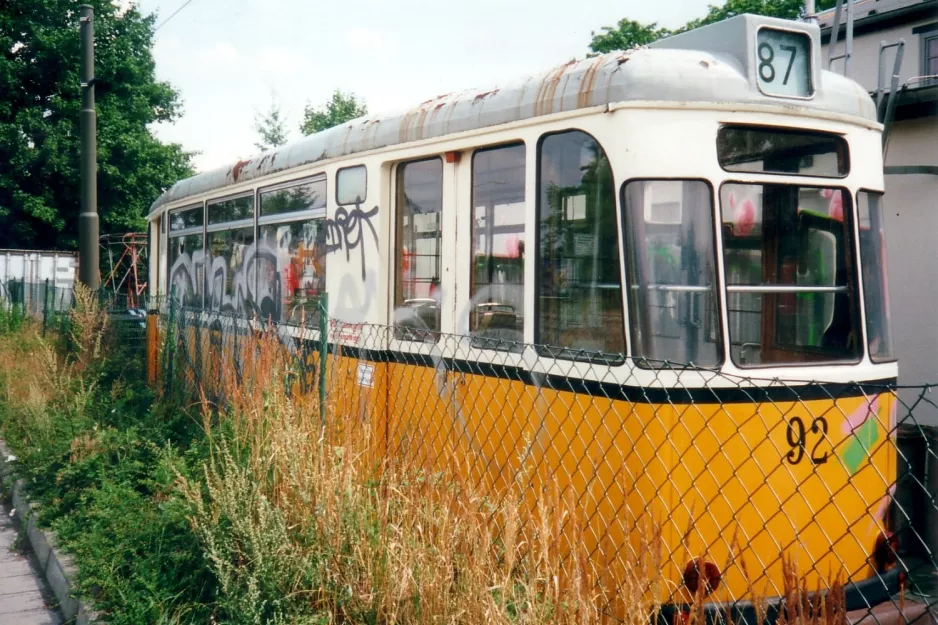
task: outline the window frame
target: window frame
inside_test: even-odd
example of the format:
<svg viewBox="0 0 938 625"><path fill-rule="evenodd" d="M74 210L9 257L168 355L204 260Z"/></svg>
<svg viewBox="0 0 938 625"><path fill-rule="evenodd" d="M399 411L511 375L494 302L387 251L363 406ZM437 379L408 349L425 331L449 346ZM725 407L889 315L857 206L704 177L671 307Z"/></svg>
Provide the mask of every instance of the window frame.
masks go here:
<svg viewBox="0 0 938 625"><path fill-rule="evenodd" d="M849 269L848 279L852 279L854 301L851 310L858 348L855 359L824 360L797 362L777 362L750 364L740 364L732 355L733 336L729 321L729 295L731 286L748 286L746 285L730 285L726 279L725 241L721 231L719 240L721 259L721 280L723 284L722 297L727 318L726 345L729 357L727 361L740 370L803 367L857 366L862 363L866 354L866 336L865 319L862 313L861 276L859 272L859 246L855 199L846 185L825 186L818 181L805 184L796 180L790 180L786 182L761 180L725 179L720 184L716 207L719 208L718 221L714 225L722 230L722 198L724 185L770 185L795 187L799 189L806 188L840 190L842 198L849 198L850 208L844 206L844 227L850 238L844 245L846 254L845 259ZM773 347L778 344L773 342Z"/></svg>
<svg viewBox="0 0 938 625"><path fill-rule="evenodd" d="M928 43L933 40L938 40L938 30L930 30L919 34L919 40L921 53L920 60L920 75L925 76L933 76L928 71L928 64L929 58L938 58L938 57L929 57L928 52ZM938 78L931 78L924 81L926 85L931 85L938 84ZM938 22L934 26L938 27Z"/></svg>
<svg viewBox="0 0 938 625"><path fill-rule="evenodd" d="M389 319L393 340L403 343L415 343L419 345L438 345L444 334L442 323L443 304L440 308L440 327L436 329L416 330L426 334L423 338L404 335L404 331L409 330L408 326L399 326L396 317L396 311L404 302L401 280L402 248L402 223L399 198L406 166L425 162L438 161L441 166L440 186L441 190L440 225L439 233L441 273L439 278L442 286L443 275L442 266L444 253L442 247L445 230L443 226L443 218L446 201L446 162L442 153L433 153L395 162L392 169L392 238L393 272L389 290L391 307ZM402 300L398 304L397 299L399 285L401 289Z"/></svg>
<svg viewBox="0 0 938 625"><path fill-rule="evenodd" d="M356 204L356 202L341 202L339 197L340 189L340 177L342 173L346 171L360 168L364 170L365 174L365 181L364 198L363 196L357 204L364 204L367 202L368 192L368 167L363 163L359 164L346 166L337 169L335 173L335 201L337 206L352 206Z"/></svg>
<svg viewBox="0 0 938 625"><path fill-rule="evenodd" d="M170 261L172 240L177 237L198 234L202 237L203 271L203 275L199 291L199 299L198 310L205 310L205 299L207 267L205 267L205 257L207 241L206 223L207 219L207 203L203 198L201 202L166 210L161 219L166 224L166 259L167 297L169 297L172 286L169 282L172 277L172 265ZM194 226L174 231L173 232L168 224L173 213L197 209L201 207L203 220L202 226Z"/></svg>
<svg viewBox="0 0 938 625"><path fill-rule="evenodd" d="M633 312L628 293L632 286L628 279L628 259L623 256L622 263L625 270L624 306L626 310L626 326L628 355L639 368L650 370L720 370L727 362L727 347L724 343L724 331L723 316L726 300L724 296L726 286L723 273L722 240L720 233L719 197L712 181L701 177L631 177L621 183L619 193L621 236L621 251L624 255L628 250L628 237L627 212L625 208L625 194L627 186L633 182L652 182L659 181L682 182L701 182L706 184L710 193L713 252L714 284L712 292L716 303L715 318L717 326L717 360L715 364L705 366L697 365L679 367L664 361L657 365L650 364L660 361L650 359L646 356L637 356L634 342L631 336L632 325L638 317Z"/></svg>
<svg viewBox="0 0 938 625"><path fill-rule="evenodd" d="M732 176L749 175L762 175L778 177L802 177L818 179L844 180L850 175L852 167L850 145L846 138L846 133L827 130L820 130L812 128L780 126L769 124L747 123L719 122L715 139L716 155L716 160L721 170ZM764 170L760 171L750 170L727 169L722 162L720 155L720 143L722 132L727 129L745 129L783 134L811 134L837 138L843 142L845 149L845 164L844 173L835 175L827 174L816 174L800 172L783 172ZM724 180L720 185L724 184L729 180Z"/></svg>
<svg viewBox="0 0 938 625"><path fill-rule="evenodd" d="M537 270L541 265L541 174L542 150L544 141L553 136L577 132L589 137L599 146L607 160L612 176L612 193L615 213L614 217L618 228L621 223L621 208L616 187L615 171L609 159L607 150L591 131L579 127L570 127L542 133L538 138L535 147L535 181L533 205L535 227L532 236L532 244L535 261L534 282L531 287L534 293L532 314L533 334L533 347L538 357L603 366L616 367L624 365L630 357L630 339L628 325L627 305L624 300L623 251L621 247L621 234L616 237L616 241L620 245L618 263L619 288L622 319L623 352L612 358L613 354L602 352L587 353L587 350L548 345L541 342L540 303L540 291L542 283L541 272Z"/></svg>
<svg viewBox="0 0 938 625"><path fill-rule="evenodd" d="M522 189L524 205L524 218L521 224L522 233L526 235L527 219L529 211L527 192L528 152L528 146L526 141L522 139L516 139L501 143L479 147L472 150L469 159L469 171L470 191L469 212L470 226L469 230L470 242L468 247L469 261L469 277L468 302L471 306L475 281L475 274L473 260L473 254L475 239L474 226L472 221L475 208L475 158L477 154L509 148L523 148L524 166L522 176ZM523 263L521 272L522 280L521 288L522 296L522 315L521 340L514 344L510 341L503 341L483 336L477 336L473 334L472 321L472 310L470 309L465 333L470 337L471 348L493 352L522 353L524 348L524 333L528 323L527 315L524 306L526 302L526 286L524 282L526 271L526 263Z"/></svg>
<svg viewBox="0 0 938 625"><path fill-rule="evenodd" d="M324 172L310 175L263 187L256 188L256 202L255 219L258 225L267 225L271 222L292 221L298 215L302 216L319 213L326 213L328 201L328 175ZM320 181L322 181L327 185L322 207L266 215L262 215L262 194L273 192Z"/></svg>
<svg viewBox="0 0 938 625"><path fill-rule="evenodd" d="M886 212L883 204L885 197L885 191L878 191L865 187L860 187L856 192L854 200L855 204L856 219L858 269L863 291L863 345L865 352L869 354L870 362L876 365L895 363L899 360L896 347L894 329L891 316L887 316L892 355L887 358L874 357L869 345L869 314L866 299L867 295L866 284L862 272L862 266L865 262L860 239L860 229L859 198L861 194L878 197L884 223L884 244L886 244L885 237L885 220ZM887 279L882 286L887 290L885 296L887 308L891 308L892 301L889 295ZM882 258L887 263L886 267L888 276L888 259Z"/></svg>

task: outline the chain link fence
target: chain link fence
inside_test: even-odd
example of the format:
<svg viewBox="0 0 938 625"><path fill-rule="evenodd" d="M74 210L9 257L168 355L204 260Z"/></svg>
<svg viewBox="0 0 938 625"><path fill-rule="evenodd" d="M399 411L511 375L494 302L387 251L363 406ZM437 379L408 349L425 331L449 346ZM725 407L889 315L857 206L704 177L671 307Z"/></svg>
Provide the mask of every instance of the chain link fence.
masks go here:
<svg viewBox="0 0 938 625"><path fill-rule="evenodd" d="M550 347L439 333L420 328L351 324L328 318L321 307L296 324L270 324L231 314L167 306L162 315L162 378L169 390L203 396L224 405L226 390L268 373L265 359L256 357L262 337L278 344L291 393L319 393L323 423L366 429L381 459L450 478L486 495L492 510L503 510L507 502L525 514L552 506L562 520L560 552L589 562L591 579L612 618L624 611L615 589L636 575L649 552L657 554L655 597L669 623L697 603L712 621L775 621L792 602L792 570L812 598L841 587L850 622L938 622L938 502L938 430L932 417L937 407L932 386L901 387L891 380L837 383L733 377L711 370L583 352L556 358Z"/></svg>

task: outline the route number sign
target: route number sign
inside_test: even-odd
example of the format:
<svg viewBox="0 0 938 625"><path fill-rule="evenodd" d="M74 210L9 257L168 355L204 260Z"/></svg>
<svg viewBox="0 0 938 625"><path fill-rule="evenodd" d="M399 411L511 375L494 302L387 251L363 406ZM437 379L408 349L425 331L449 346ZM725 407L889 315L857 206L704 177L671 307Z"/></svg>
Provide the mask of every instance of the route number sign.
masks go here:
<svg viewBox="0 0 938 625"><path fill-rule="evenodd" d="M756 76L760 90L765 95L779 97L808 98L813 95L811 42L809 34L762 27L757 31L756 52Z"/></svg>

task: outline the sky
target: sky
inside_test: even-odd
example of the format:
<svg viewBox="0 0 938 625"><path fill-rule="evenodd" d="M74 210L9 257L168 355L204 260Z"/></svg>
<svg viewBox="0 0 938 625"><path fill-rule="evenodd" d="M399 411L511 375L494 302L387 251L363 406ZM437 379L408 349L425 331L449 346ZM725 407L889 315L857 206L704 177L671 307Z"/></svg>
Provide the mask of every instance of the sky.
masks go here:
<svg viewBox="0 0 938 625"><path fill-rule="evenodd" d="M708 0L455 0L444 1L392 0L192 0L175 17L160 25L187 0L137 0L143 14L157 13L157 29L153 51L158 79L169 81L181 94L184 115L173 124L157 124L153 130L162 141L180 143L187 151L198 152L193 161L199 172L220 167L257 153L254 117L277 103L287 118L291 141L300 137L298 129L305 104L322 105L336 88L354 93L364 100L371 113L404 109L440 94L471 88L489 88L549 69L553 65L585 56L592 33L624 17L674 28L705 13Z"/></svg>

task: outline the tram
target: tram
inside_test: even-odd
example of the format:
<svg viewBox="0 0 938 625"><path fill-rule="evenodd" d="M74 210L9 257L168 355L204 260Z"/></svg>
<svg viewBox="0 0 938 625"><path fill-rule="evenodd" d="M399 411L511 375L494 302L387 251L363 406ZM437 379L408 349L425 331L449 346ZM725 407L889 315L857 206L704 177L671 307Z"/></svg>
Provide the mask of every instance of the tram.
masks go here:
<svg viewBox="0 0 938 625"><path fill-rule="evenodd" d="M901 575L889 552L887 509L896 468L893 429L897 367L890 336L884 245L882 132L871 97L855 82L822 68L818 26L745 14L637 49L572 61L509 86L438 96L397 115L364 117L257 156L178 182L154 203L149 215L151 296L173 296L185 306L290 324L312 317L320 295L328 292L328 316L345 324L342 339L326 337L349 375L329 382L368 399L350 406L382 433L387 453L404 450L431 467L448 450L481 456L488 484L509 483L530 466L532 484L553 481L577 503L583 541L595 557L636 552L642 517L659 522L664 550L662 601L677 601L679 589L695 591L691 563L706 559L710 604L783 595L782 553L795 554L810 585L847 581L847 608L867 607L896 593ZM752 578L725 563L746 559ZM449 377L440 387L440 361Z"/></svg>

